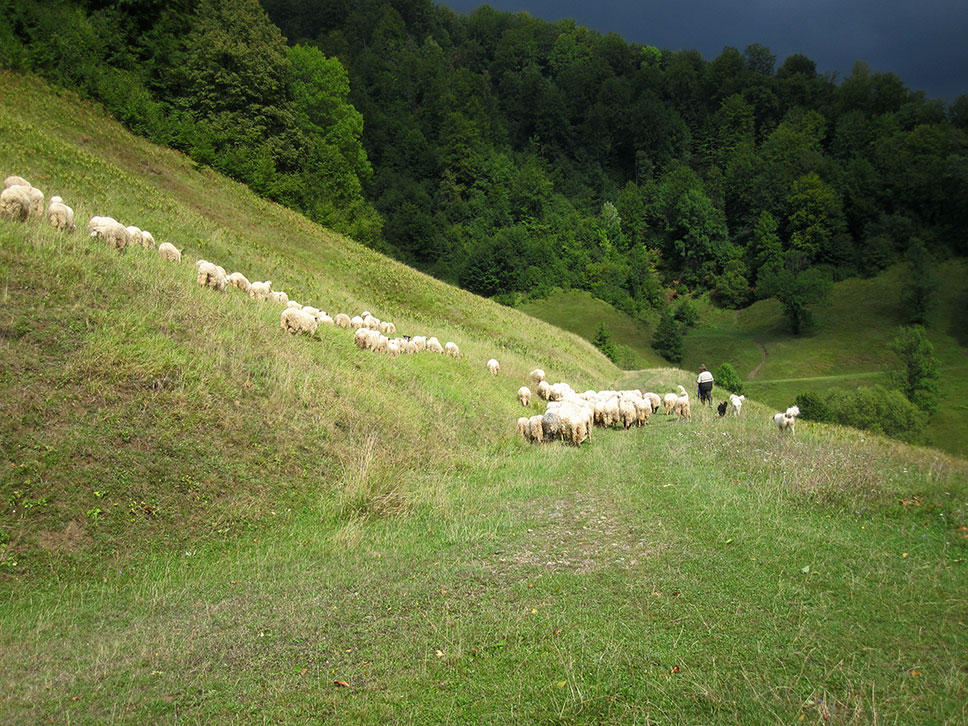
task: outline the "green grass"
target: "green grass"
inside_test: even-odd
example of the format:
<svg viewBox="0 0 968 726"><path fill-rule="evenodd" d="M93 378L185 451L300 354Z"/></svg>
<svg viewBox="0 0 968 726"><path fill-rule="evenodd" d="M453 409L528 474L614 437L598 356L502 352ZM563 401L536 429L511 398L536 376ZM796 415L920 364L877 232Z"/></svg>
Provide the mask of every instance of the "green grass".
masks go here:
<svg viewBox="0 0 968 726"><path fill-rule="evenodd" d="M92 213L110 214L187 248L180 266L135 249L119 257L82 234L66 237L38 224L0 223L0 568L0 723L406 722L411 723L965 723L968 686L964 655L968 650L968 463L953 456L838 427L799 425L796 438L780 436L768 419L773 409L751 400L740 418L720 419L699 408L689 423L658 415L644 429L597 431L585 446L529 445L515 437L516 391L536 364L578 389L635 386L665 392L695 375L666 367L622 373L582 338L432 280L315 226L174 154L131 137L92 106L31 78L0 74L0 170L19 173L73 205L82 225ZM279 327L279 307L196 288L191 261L202 256L332 311L369 309L406 332L428 332L460 343L460 361L424 354L393 359L355 350L348 332L325 327L315 339L287 337ZM489 376L483 363L493 355L501 361L501 376Z"/></svg>

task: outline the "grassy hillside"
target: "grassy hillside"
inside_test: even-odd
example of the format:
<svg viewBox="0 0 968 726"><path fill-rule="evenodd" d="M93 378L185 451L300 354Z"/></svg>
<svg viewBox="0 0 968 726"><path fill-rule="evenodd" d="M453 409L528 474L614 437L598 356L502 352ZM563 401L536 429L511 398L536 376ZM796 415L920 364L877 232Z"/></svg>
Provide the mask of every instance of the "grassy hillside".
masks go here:
<svg viewBox="0 0 968 726"><path fill-rule="evenodd" d="M557 444L530 447L514 435L515 391L535 364L577 387L641 386L664 392L693 376L664 367L623 374L581 338L420 275L268 203L174 154L130 137L96 108L30 78L0 74L0 174L17 172L73 205L82 226L91 214L109 214L186 248L178 266L140 249L114 255L81 232L68 237L36 223L0 225L0 614L0 723L352 722L479 723L960 722L968 699L968 572L968 465L964 460L835 427L801 425L795 437L781 437L768 421L770 409L751 400L739 418L718 419L700 408L689 423L658 415L643 429L599 431L580 449ZM429 355L389 358L356 350L348 332L325 327L315 339L291 338L279 328L279 307L195 287L192 262L202 256L332 312L368 309L408 333L431 333L461 344L460 361ZM483 363L493 355L501 360L501 376L487 375Z"/></svg>
<svg viewBox="0 0 968 726"><path fill-rule="evenodd" d="M745 380L746 394L780 409L790 405L798 394L809 391L824 395L833 387L851 388L883 382L884 372L899 365L888 346L905 318L899 304L903 270L900 265L870 280L853 279L835 284L829 298L814 307L816 326L806 336L792 336L776 301L761 301L741 311L726 311L701 303L702 323L685 336L683 368L695 371L702 362L714 369L728 360ZM968 297L963 283L968 273L968 260L951 260L939 268L940 287L927 331L943 370L942 402L925 433L925 443L962 456L968 455ZM652 332L637 325L629 317L584 292L571 291L521 306L525 312L591 340L600 321L607 324L617 342L631 347L651 365L663 365L650 346Z"/></svg>

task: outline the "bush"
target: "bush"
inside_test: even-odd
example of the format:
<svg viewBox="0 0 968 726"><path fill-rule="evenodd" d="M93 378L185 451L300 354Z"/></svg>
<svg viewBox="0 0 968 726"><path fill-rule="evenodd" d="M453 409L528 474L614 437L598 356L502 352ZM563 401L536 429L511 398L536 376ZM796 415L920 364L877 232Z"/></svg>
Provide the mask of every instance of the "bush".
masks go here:
<svg viewBox="0 0 968 726"><path fill-rule="evenodd" d="M834 420L832 411L829 405L820 395L810 392L800 393L796 398L795 402L800 411L800 417L806 420L818 422L831 422Z"/></svg>
<svg viewBox="0 0 968 726"><path fill-rule="evenodd" d="M615 344L612 340L612 335L604 323L600 323L595 336L591 342L598 348L613 362L617 362L617 352Z"/></svg>
<svg viewBox="0 0 968 726"><path fill-rule="evenodd" d="M905 397L900 391L886 389L880 386L860 387L854 392L841 390L833 392L828 399L833 420L838 423L908 441L916 439L927 423L927 415Z"/></svg>
<svg viewBox="0 0 968 726"><path fill-rule="evenodd" d="M692 300L688 298L683 298L677 306L674 314L674 318L688 328L693 327L698 323L699 317L698 309Z"/></svg>
<svg viewBox="0 0 968 726"><path fill-rule="evenodd" d="M729 362L725 362L720 365L715 374L715 381L718 386L738 395L743 393L743 388L741 379Z"/></svg>
<svg viewBox="0 0 968 726"><path fill-rule="evenodd" d="M681 362L683 353L683 335L679 324L668 310L662 314L652 340L652 346L659 354L671 362L677 363Z"/></svg>

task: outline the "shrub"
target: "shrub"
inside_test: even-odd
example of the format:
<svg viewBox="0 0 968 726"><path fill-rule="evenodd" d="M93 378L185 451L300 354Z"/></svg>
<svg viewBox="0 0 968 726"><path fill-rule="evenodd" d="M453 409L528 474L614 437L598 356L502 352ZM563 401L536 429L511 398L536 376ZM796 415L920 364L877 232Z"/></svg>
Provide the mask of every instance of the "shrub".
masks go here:
<svg viewBox="0 0 968 726"><path fill-rule="evenodd" d="M820 422L830 422L834 420L831 408L825 400L820 395L810 392L804 392L796 396L795 402L800 411L800 416L805 420Z"/></svg>
<svg viewBox="0 0 968 726"><path fill-rule="evenodd" d="M688 298L683 298L677 306L674 314L674 318L688 328L693 327L698 323L699 317L698 311L693 301Z"/></svg>
<svg viewBox="0 0 968 726"><path fill-rule="evenodd" d="M837 423L886 435L908 441L915 440L927 423L927 415L905 397L900 391L886 389L880 386L860 387L854 392L841 390L833 392L828 399L833 419Z"/></svg>
<svg viewBox="0 0 968 726"><path fill-rule="evenodd" d="M743 388L741 380L733 367L727 361L720 365L715 374L715 381L718 386L738 395L743 393Z"/></svg>
<svg viewBox="0 0 968 726"><path fill-rule="evenodd" d="M667 310L662 315L653 337L652 346L658 353L668 360L675 363L681 362L683 351L683 335L679 323L674 319L672 314Z"/></svg>
<svg viewBox="0 0 968 726"><path fill-rule="evenodd" d="M600 323L595 336L591 342L598 348L613 362L617 362L617 353L615 344L612 340L612 335L604 323Z"/></svg>

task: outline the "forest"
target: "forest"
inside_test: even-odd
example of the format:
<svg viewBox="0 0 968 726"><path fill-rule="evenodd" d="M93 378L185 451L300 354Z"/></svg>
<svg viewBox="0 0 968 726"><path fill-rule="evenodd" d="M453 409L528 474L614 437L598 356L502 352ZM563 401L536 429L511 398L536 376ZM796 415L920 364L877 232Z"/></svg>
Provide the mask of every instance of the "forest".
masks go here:
<svg viewBox="0 0 968 726"><path fill-rule="evenodd" d="M776 297L783 305L795 334L810 323L806 308L833 280L872 275L901 259L923 270L935 260L968 254L968 95L948 103L908 88L891 72L874 72L860 60L845 79L819 74L811 58L794 54L779 62L767 46L727 47L710 61L693 51L639 45L565 21L552 23L483 6L465 16L426 0L199 0L105 2L101 0L0 0L0 66L38 73L104 104L124 125L328 226L451 283L506 303L560 288L584 289L634 317L665 312L672 297L707 293L719 307L740 308L759 298Z"/></svg>

